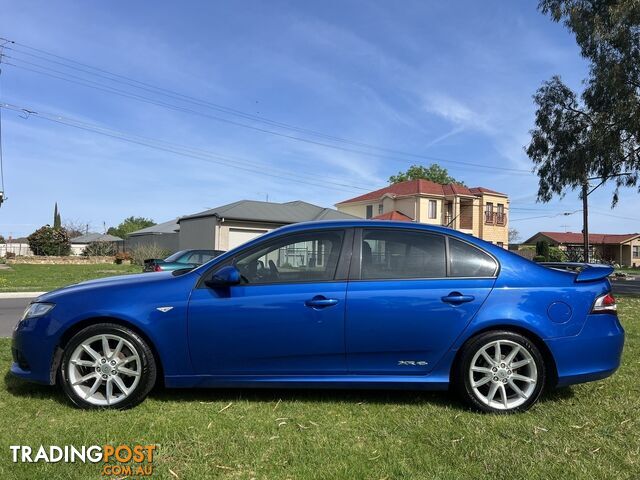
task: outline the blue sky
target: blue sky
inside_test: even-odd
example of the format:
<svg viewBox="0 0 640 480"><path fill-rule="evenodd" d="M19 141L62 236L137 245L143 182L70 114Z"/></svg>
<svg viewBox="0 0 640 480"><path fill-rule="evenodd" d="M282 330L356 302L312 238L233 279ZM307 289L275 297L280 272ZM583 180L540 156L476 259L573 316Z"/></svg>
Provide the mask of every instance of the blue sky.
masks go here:
<svg viewBox="0 0 640 480"><path fill-rule="evenodd" d="M149 216L158 222L241 199L303 200L326 206L386 184L386 178L413 163L431 163L419 156L435 158L469 186L483 186L508 193L512 199L511 226L520 230L523 238L539 230L581 230L581 214L560 215L581 208L575 191L561 201L536 205L537 178L531 173L504 170L530 170L531 164L523 151L535 115L531 97L543 80L559 73L568 84L578 88L587 68L570 33L536 11L534 2L421 2L328 1L324 2L261 2L155 1L65 2L0 0L0 36L128 77L243 112L330 135L416 155L403 156L284 129L120 85L76 71L67 72L199 112L195 114L173 110L56 79L5 64L0 78L3 101L121 131L207 151L206 160L154 149L4 110L2 124L7 202L0 208L0 234L21 236L50 221L55 200L64 218L89 223L96 232L131 215ZM617 233L640 231L636 190L623 190L618 208L610 210L610 189L605 186L591 196L591 231ZM339 147L333 148L225 123L211 116ZM24 67L29 60L57 69L63 67L12 51L4 51ZM477 168L453 163L468 162L494 168Z"/></svg>

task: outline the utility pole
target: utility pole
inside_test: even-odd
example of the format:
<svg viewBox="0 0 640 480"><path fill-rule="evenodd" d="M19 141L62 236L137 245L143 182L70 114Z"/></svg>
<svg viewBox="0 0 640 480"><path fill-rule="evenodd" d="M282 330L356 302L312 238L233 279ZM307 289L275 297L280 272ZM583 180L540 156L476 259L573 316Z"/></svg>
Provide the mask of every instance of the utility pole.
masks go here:
<svg viewBox="0 0 640 480"><path fill-rule="evenodd" d="M583 214L583 258L585 263L589 263L589 240L588 217L588 196L590 192L588 191L589 187L588 180L585 180L582 186L582 190Z"/></svg>
<svg viewBox="0 0 640 480"><path fill-rule="evenodd" d="M615 177L630 175L632 173L626 172L615 174L609 176L586 178L585 174L585 179L582 185L582 190L581 194L583 205L583 255L585 264L589 262L589 240L588 217L588 196L592 193L609 179ZM601 180L598 184L589 191L589 181L593 180Z"/></svg>

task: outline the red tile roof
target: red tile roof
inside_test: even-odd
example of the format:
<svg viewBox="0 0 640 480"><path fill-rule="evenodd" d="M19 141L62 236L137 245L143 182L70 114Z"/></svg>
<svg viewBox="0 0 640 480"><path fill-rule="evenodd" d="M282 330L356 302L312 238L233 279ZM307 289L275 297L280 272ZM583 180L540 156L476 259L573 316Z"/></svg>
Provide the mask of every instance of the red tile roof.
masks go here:
<svg viewBox="0 0 640 480"><path fill-rule="evenodd" d="M392 211L373 217L372 219L379 220L383 220L404 221L413 221L412 218L398 211Z"/></svg>
<svg viewBox="0 0 640 480"><path fill-rule="evenodd" d="M428 180L421 179L417 180L411 180L394 184L338 203L341 204L371 200L377 200L386 194L394 196L405 196L421 194L425 194L443 196L457 195L478 196L484 193L488 193L506 196L507 195L481 187L469 188L465 186L454 184L441 185Z"/></svg>
<svg viewBox="0 0 640 480"><path fill-rule="evenodd" d="M619 234L589 234L589 243L594 244L620 244L628 241L640 235L639 233ZM557 243L568 244L583 244L583 234L575 232L539 232L530 239L531 240L539 235L544 235Z"/></svg>

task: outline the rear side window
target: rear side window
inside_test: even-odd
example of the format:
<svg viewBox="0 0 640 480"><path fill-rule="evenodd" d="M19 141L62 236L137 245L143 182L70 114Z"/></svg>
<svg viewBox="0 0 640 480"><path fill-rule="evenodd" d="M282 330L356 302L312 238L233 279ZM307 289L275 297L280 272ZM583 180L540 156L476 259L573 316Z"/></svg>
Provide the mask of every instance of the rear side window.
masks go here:
<svg viewBox="0 0 640 480"><path fill-rule="evenodd" d="M450 276L457 277L491 277L495 275L498 266L495 260L486 253L481 250L466 243L450 237L449 242L450 270Z"/></svg>
<svg viewBox="0 0 640 480"><path fill-rule="evenodd" d="M446 267L445 240L443 236L422 233L418 232L385 230L363 230L361 279L395 279L418 278L439 278L446 277Z"/></svg>

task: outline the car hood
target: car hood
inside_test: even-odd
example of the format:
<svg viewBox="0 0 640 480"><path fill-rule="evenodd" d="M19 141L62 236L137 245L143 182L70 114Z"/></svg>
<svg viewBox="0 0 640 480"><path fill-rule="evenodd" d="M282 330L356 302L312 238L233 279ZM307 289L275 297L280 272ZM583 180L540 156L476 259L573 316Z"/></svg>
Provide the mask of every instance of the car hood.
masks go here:
<svg viewBox="0 0 640 480"><path fill-rule="evenodd" d="M107 288L140 287L168 280L170 278L175 278L172 272L156 272L152 273L148 273L114 276L90 280L67 286L52 291L40 296L36 301L54 301L58 298L64 296L87 291Z"/></svg>

